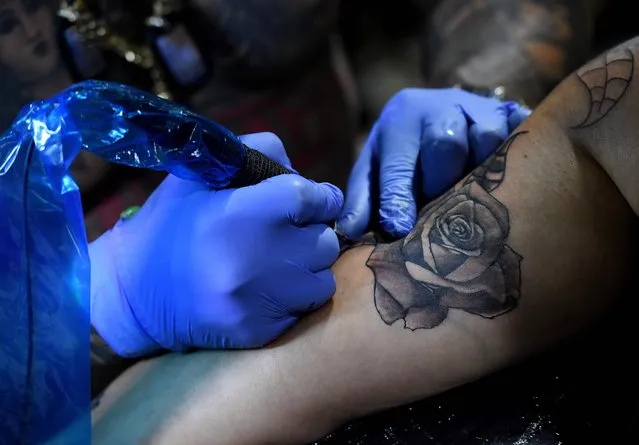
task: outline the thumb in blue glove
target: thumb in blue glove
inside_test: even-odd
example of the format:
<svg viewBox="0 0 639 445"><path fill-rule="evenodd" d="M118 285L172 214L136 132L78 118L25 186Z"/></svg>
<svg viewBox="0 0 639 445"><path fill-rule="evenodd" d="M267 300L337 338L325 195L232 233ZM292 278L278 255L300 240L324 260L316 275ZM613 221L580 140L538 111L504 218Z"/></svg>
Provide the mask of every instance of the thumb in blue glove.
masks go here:
<svg viewBox="0 0 639 445"><path fill-rule="evenodd" d="M341 192L331 184L318 184L297 175L281 175L243 189L212 191L201 185L169 176L133 218L121 222L90 246L92 265L92 291L91 314L93 325L115 352L123 356L141 356L161 349L182 350L189 347L210 348L243 348L258 347L270 342L291 326L305 311L319 307L332 297L335 290L335 280L330 267L337 257L339 249L337 236L326 224L337 218L343 203ZM243 137L243 142L284 165L291 167L281 143L273 134L263 133Z"/></svg>
<svg viewBox="0 0 639 445"><path fill-rule="evenodd" d="M416 195L421 192L429 200L438 196L461 179L466 171L484 161L531 112L512 102L504 102L471 94L458 89L407 89L398 93L388 102L374 126L349 178L345 205L337 224L337 230L348 238L355 239L361 236L369 226L375 204L379 204L379 222L383 230L394 237L406 236L415 224L417 212ZM379 196L373 196L374 190L379 190Z"/></svg>

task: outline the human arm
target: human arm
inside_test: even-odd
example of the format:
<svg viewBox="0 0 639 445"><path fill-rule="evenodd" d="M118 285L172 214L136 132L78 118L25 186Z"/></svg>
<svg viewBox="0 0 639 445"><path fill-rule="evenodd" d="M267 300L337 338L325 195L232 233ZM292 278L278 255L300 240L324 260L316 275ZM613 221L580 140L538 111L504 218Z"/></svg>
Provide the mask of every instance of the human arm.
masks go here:
<svg viewBox="0 0 639 445"><path fill-rule="evenodd" d="M148 443L169 444L186 437L190 443L204 443L213 436L218 443L299 443L317 438L349 419L437 393L473 380L518 361L577 333L626 293L635 271L636 215L608 176L614 179L631 203L638 184L623 174L624 169L638 171L635 133L637 88L631 81L604 118L585 131L574 128L588 116L590 101L581 81L572 75L523 124L490 164L491 175L477 169L471 182L425 208L416 229L405 239L389 245L363 246L345 253L336 263L337 293L331 303L305 319L282 339L265 350L236 353L200 353L184 356L170 356L134 369L105 394L102 405L95 410L95 443L116 443L123 438L144 438ZM490 242L478 247L458 244L462 226L452 217L470 215ZM449 251L451 233L457 233L457 258ZM599 157L607 172L589 154ZM625 45L635 54L634 41ZM600 141L605 135L607 151ZM420 307L423 311L400 311Z"/></svg>

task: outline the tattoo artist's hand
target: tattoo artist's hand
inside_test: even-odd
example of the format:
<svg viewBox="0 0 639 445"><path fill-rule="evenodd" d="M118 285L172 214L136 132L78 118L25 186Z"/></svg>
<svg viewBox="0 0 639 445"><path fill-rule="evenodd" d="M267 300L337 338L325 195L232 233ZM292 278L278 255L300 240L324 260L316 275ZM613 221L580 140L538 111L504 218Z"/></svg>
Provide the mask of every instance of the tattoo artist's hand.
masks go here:
<svg viewBox="0 0 639 445"><path fill-rule="evenodd" d="M417 217L416 194L422 192L428 200L435 198L459 181L463 175L486 159L531 112L512 102L502 102L468 93L458 89L405 89L393 97L386 105L374 127L350 175L344 207L337 224L338 231L354 240L367 230L372 217L378 217L382 230L395 237L406 236L414 225ZM379 215L371 215L373 208L379 208Z"/></svg>
<svg viewBox="0 0 639 445"><path fill-rule="evenodd" d="M296 322L300 314L323 305L335 292L335 280L330 268L340 252L337 237L327 223L336 219L343 205L343 196L337 188L329 184L318 184L297 175L283 175L268 179L257 185L238 189L211 191L203 185L169 176L132 219L122 221L91 245L92 273L91 317L93 325L116 353L131 357L145 355L162 349L181 350L191 347L206 348L251 348L267 344ZM243 142L290 168L290 162L279 139L269 132L244 136Z"/></svg>

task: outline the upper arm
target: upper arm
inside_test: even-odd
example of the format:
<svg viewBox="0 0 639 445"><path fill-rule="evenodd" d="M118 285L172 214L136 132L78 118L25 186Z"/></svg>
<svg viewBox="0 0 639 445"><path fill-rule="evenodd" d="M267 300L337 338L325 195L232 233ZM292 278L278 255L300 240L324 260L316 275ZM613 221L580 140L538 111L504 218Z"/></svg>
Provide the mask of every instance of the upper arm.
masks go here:
<svg viewBox="0 0 639 445"><path fill-rule="evenodd" d="M639 215L639 152L637 145L639 139L639 79L637 75L639 64L639 38L635 38L616 47L589 62L564 81L558 88L556 94L550 97L545 105L548 110L556 109L565 126L570 128L569 133L574 140L588 151L605 170L615 183L635 212ZM561 101L566 97L571 97L569 101Z"/></svg>

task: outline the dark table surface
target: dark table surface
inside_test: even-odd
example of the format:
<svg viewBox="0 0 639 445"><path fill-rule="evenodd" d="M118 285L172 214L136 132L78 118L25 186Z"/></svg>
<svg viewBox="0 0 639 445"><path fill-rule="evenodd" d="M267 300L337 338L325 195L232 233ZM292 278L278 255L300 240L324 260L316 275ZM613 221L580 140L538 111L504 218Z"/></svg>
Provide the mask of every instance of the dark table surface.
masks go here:
<svg viewBox="0 0 639 445"><path fill-rule="evenodd" d="M639 361L634 358L638 303L631 302L622 305L585 335L556 350L498 374L433 398L384 412L352 422L314 445L433 445L437 444L452 445L478 444L495 445L532 445L639 444Z"/></svg>

